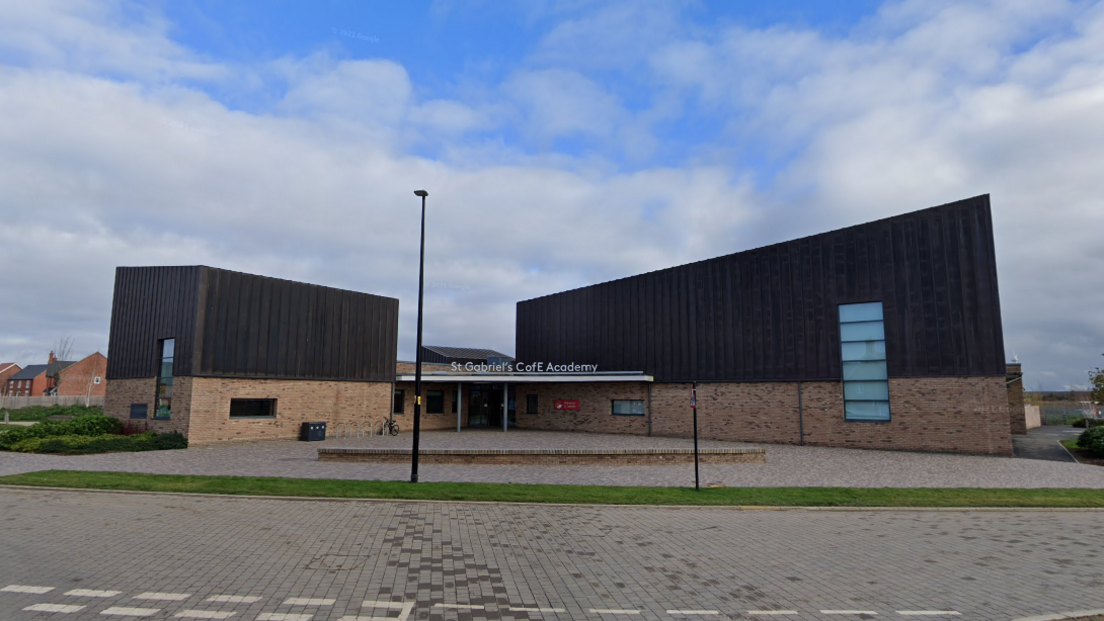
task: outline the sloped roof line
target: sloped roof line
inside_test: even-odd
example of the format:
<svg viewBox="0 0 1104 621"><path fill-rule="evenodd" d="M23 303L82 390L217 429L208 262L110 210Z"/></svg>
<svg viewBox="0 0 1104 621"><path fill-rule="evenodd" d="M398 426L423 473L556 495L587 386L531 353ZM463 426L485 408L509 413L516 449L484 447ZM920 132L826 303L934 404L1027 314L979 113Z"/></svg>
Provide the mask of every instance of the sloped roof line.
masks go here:
<svg viewBox="0 0 1104 621"><path fill-rule="evenodd" d="M484 359L491 356L508 358L513 359L513 357L494 350L478 348L452 347L447 346L423 345L423 348L450 358L480 358Z"/></svg>

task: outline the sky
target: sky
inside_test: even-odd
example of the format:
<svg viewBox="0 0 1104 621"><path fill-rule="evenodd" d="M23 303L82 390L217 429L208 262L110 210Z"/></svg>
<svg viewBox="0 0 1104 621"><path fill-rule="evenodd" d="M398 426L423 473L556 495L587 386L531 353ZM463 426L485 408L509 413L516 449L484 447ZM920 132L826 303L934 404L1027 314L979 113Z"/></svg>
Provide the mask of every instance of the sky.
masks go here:
<svg viewBox="0 0 1104 621"><path fill-rule="evenodd" d="M115 266L200 264L400 298L400 359L413 359L417 292L419 201L412 190L427 189L425 343L513 351L516 301L774 243L988 193L992 198L1006 353L1024 363L1026 389L1060 390L1086 384L1086 371L1104 360L1104 2L1051 0L703 1L599 0L530 1L444 0L399 3L181 0L0 0L0 263L0 361L41 364L60 337L72 337L74 357L106 351Z"/></svg>

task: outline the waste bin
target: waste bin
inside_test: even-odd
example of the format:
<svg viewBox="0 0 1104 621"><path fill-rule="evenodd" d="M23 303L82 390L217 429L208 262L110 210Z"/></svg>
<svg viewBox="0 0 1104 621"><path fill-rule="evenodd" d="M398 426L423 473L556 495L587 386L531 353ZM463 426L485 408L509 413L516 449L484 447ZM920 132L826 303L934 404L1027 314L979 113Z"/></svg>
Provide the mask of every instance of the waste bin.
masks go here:
<svg viewBox="0 0 1104 621"><path fill-rule="evenodd" d="M324 441L326 433L326 422L302 422L299 441Z"/></svg>

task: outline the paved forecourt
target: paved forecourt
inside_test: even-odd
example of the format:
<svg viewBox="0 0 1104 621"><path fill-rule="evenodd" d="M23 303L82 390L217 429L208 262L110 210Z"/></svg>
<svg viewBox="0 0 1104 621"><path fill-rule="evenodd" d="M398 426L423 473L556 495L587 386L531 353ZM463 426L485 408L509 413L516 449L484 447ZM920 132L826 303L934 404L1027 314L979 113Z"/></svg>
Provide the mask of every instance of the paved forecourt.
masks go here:
<svg viewBox="0 0 1104 621"><path fill-rule="evenodd" d="M702 483L733 486L969 487L1022 488L1067 487L1104 489L1104 468L1088 465L995 457L703 441L700 446L711 448L765 447L767 464L702 464ZM51 469L207 475L267 476L310 478L409 480L409 465L318 462L318 447L410 448L411 434L404 432L398 436L312 442L275 441L145 453L122 453L71 457L0 453L0 475ZM466 466L422 464L419 472L421 481L465 481L566 484L682 486L693 485L693 466ZM499 449L524 448L551 449L666 448L692 448L692 441L684 439L566 432L465 430L425 432L422 439L422 448Z"/></svg>
<svg viewBox="0 0 1104 621"><path fill-rule="evenodd" d="M397 619L886 619L947 618L1005 620L1057 611L1104 609L1104 543L1096 535L1101 512L740 511L725 509L626 508L372 501L294 501L168 495L4 489L4 527L0 532L0 620L213 619L303 621Z"/></svg>

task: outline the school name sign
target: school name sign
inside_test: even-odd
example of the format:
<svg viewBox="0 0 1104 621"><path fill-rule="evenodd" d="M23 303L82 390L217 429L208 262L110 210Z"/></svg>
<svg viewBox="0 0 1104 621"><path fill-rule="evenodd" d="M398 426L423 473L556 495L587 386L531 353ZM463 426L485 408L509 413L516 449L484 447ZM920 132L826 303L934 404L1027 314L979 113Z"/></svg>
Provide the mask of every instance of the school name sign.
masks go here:
<svg viewBox="0 0 1104 621"><path fill-rule="evenodd" d="M455 362L451 363L451 372L486 373L510 373L514 372L529 373L597 373L598 365L573 363L559 364L548 362L541 362L527 363L515 361L516 362L493 363L461 363Z"/></svg>

